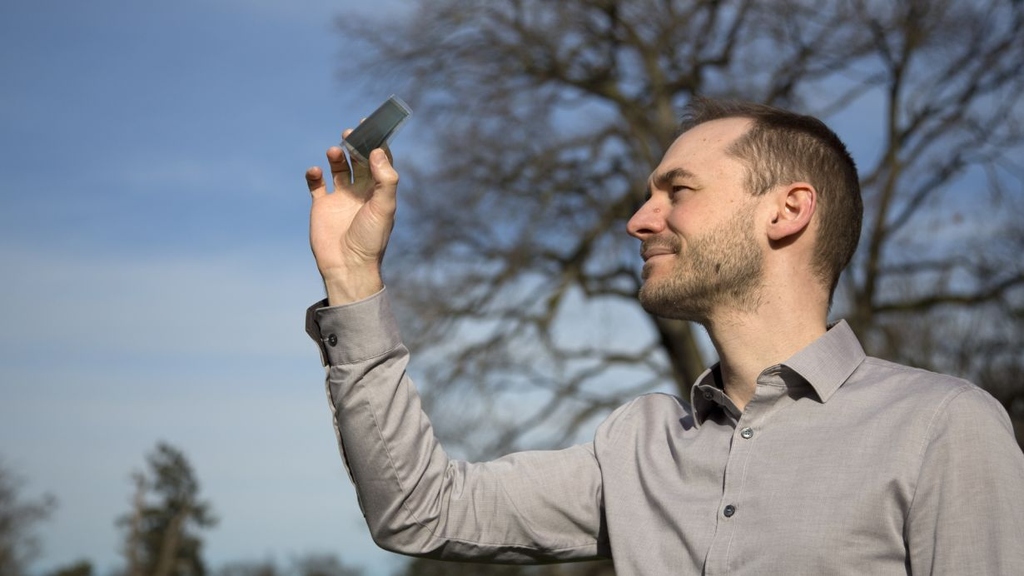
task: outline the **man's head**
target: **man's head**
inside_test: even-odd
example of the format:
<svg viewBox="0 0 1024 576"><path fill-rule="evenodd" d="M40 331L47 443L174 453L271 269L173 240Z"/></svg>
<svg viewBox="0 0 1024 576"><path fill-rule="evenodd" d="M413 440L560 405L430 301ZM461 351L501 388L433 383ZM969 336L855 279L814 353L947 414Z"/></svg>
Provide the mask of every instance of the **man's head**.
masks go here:
<svg viewBox="0 0 1024 576"><path fill-rule="evenodd" d="M647 201L628 223L629 233L642 240L646 281L640 295L642 304L655 314L704 322L715 307L748 308L756 306L763 273L763 258L770 247L785 246L814 228L813 244L803 241L809 273L831 296L841 272L851 258L859 237L862 208L855 167L842 142L819 120L764 106L744 103L695 100L687 110L680 134L650 178ZM765 210L772 210L773 223L755 227Z"/></svg>
<svg viewBox="0 0 1024 576"><path fill-rule="evenodd" d="M855 252L861 231L863 208L859 181L854 161L838 136L822 122L816 118L758 104L697 98L687 108L680 129L681 133L705 122L728 118L747 118L753 122L749 131L730 146L727 151L747 165L747 189L753 195L762 195L777 186L803 181L813 185L818 193L817 210L818 230L813 264L818 277L833 292L840 276Z"/></svg>

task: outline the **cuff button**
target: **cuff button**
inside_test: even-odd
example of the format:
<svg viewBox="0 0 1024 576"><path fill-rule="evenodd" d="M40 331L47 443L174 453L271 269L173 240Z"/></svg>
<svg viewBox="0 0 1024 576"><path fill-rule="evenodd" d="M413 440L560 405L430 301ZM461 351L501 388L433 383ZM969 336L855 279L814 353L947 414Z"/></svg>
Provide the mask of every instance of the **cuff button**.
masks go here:
<svg viewBox="0 0 1024 576"><path fill-rule="evenodd" d="M338 337L334 334L330 334L326 340L327 344L332 347L336 346L338 341Z"/></svg>

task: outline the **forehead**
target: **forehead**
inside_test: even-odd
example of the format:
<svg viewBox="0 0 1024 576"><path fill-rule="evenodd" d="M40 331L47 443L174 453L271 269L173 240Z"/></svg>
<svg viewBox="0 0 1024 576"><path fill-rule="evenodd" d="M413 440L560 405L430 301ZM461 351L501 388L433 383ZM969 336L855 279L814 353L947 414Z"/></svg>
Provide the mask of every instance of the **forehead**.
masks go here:
<svg viewBox="0 0 1024 576"><path fill-rule="evenodd" d="M738 160L726 152L729 146L748 131L753 124L752 120L745 118L727 118L702 123L681 134L667 150L660 163L651 176L652 181L657 180L670 173L677 173L681 170L699 177L701 174L712 175L723 170L734 170L743 167Z"/></svg>

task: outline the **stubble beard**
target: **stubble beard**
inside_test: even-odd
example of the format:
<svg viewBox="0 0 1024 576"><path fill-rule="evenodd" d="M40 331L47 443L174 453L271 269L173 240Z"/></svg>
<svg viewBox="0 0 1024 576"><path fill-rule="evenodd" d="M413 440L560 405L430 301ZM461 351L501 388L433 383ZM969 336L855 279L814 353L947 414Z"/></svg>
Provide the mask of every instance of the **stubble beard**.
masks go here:
<svg viewBox="0 0 1024 576"><path fill-rule="evenodd" d="M749 226L751 215L742 212L736 214L722 230L706 234L689 242L684 254L679 237L648 242L673 248L675 259L669 276L648 280L648 271L644 272L644 283L639 292L639 300L644 309L657 316L696 322L707 325L715 311L729 309L740 311L751 311L758 308L764 257Z"/></svg>

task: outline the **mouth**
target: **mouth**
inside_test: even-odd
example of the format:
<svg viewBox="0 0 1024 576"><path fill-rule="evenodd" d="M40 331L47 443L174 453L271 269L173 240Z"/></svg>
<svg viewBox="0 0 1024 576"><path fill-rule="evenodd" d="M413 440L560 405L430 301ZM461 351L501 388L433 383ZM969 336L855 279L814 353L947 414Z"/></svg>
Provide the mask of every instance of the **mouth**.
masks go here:
<svg viewBox="0 0 1024 576"><path fill-rule="evenodd" d="M665 256L674 254L674 252L667 250L653 250L651 251L643 252L641 255L643 260L646 262L653 258L660 256Z"/></svg>
<svg viewBox="0 0 1024 576"><path fill-rule="evenodd" d="M641 257L646 262L651 259L660 256L673 255L678 251L672 246L664 244L657 245L652 245L642 246L641 251Z"/></svg>

